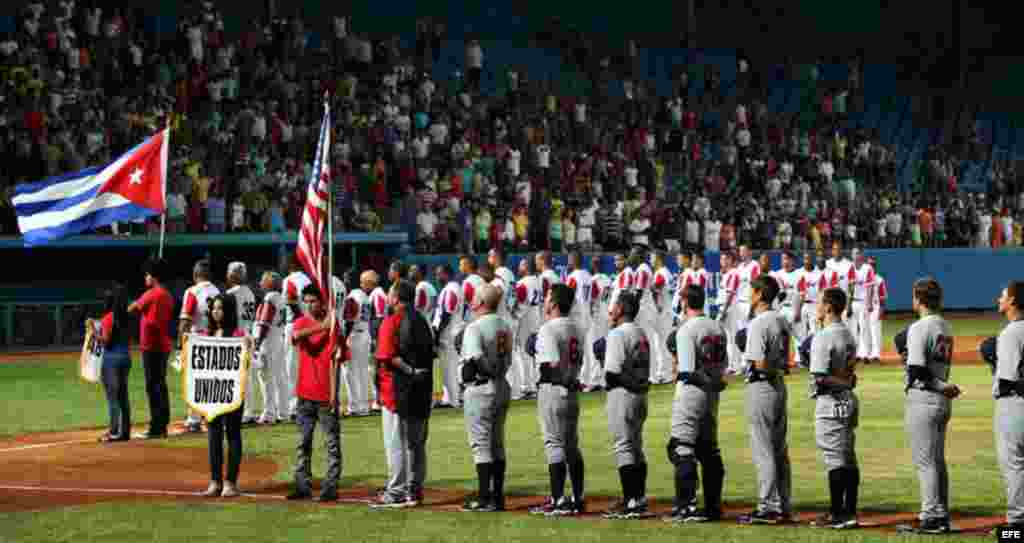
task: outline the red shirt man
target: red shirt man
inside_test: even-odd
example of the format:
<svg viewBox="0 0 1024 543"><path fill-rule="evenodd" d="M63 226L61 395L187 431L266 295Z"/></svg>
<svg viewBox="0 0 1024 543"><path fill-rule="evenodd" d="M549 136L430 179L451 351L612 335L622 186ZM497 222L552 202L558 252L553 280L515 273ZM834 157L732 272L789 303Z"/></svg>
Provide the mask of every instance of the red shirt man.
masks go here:
<svg viewBox="0 0 1024 543"><path fill-rule="evenodd" d="M396 412L396 400L394 392L394 378L392 364L392 360L399 355L398 334L401 321L405 311L404 306L397 306L395 311L383 321L378 333L377 350L374 357L379 361L377 365L379 393L379 400L382 405L392 412Z"/></svg>
<svg viewBox="0 0 1024 543"><path fill-rule="evenodd" d="M296 396L301 399L326 403L331 401L331 371L333 350L331 349L330 334L330 319L326 319L326 312L320 297L313 294L304 294L304 300L309 312L294 322L291 341L297 348L299 354L298 375L296 387Z"/></svg>
<svg viewBox="0 0 1024 543"><path fill-rule="evenodd" d="M144 351L168 353L172 350L172 342L169 329L173 314L174 301L169 292L161 284L155 283L133 304L141 312L140 327L140 348Z"/></svg>

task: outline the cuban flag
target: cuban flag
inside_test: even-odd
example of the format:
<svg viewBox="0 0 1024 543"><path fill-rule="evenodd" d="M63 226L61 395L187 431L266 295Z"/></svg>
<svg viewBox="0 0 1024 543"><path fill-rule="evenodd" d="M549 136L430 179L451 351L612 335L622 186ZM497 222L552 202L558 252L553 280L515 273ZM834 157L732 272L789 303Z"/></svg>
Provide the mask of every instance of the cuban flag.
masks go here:
<svg viewBox="0 0 1024 543"><path fill-rule="evenodd" d="M16 187L12 200L26 247L42 245L78 233L95 229L116 222L126 222L163 214L166 208L166 187L168 156L169 130L165 128L107 165L87 169Z"/></svg>

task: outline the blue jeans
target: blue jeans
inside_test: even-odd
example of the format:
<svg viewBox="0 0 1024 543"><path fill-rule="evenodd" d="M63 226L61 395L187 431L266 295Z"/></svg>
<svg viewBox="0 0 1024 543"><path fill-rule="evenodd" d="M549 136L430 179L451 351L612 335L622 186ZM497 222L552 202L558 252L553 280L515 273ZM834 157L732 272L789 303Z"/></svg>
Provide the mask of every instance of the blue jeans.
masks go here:
<svg viewBox="0 0 1024 543"><path fill-rule="evenodd" d="M105 352L101 372L101 377L108 404L110 423L109 433L113 436L126 437L130 436L131 420L128 392L128 378L131 366L130 355L126 352Z"/></svg>

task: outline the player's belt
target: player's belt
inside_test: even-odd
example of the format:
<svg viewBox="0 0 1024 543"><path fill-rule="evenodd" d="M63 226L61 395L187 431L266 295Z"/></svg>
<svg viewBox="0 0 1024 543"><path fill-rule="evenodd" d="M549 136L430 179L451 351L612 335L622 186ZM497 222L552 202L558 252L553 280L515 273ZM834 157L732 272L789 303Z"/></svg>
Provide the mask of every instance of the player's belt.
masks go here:
<svg viewBox="0 0 1024 543"><path fill-rule="evenodd" d="M556 371L550 364L544 363L539 365L539 376L538 385L547 384L553 386L560 386L572 390L579 390L579 383L574 380L568 383L563 382L560 380L556 381L555 376Z"/></svg>
<svg viewBox="0 0 1024 543"><path fill-rule="evenodd" d="M773 381L781 377L780 372L773 370L758 370L752 368L749 372L747 380L748 383L753 383L765 381L768 382Z"/></svg>
<svg viewBox="0 0 1024 543"><path fill-rule="evenodd" d="M352 330L352 333L363 333L368 332L367 326L365 325L357 325L359 326L355 326Z"/></svg>

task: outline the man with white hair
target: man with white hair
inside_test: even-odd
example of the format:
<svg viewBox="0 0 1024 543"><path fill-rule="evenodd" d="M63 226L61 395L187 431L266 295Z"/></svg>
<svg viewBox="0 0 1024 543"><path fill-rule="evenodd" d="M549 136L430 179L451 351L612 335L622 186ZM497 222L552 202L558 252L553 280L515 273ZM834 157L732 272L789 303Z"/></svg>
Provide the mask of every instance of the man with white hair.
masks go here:
<svg viewBox="0 0 1024 543"><path fill-rule="evenodd" d="M257 301L254 293L247 285L247 268L244 262L234 261L228 264L226 278L227 294L234 296L238 315L238 329L243 330L247 334L251 332L256 318ZM254 397L257 384L256 376L254 371L249 371L246 386L246 400L242 424L255 424L260 414ZM262 399L267 402L265 395Z"/></svg>
<svg viewBox="0 0 1024 543"><path fill-rule="evenodd" d="M256 313L256 320L252 332L255 341L252 373L256 376L263 401L263 410L257 422L261 424L272 424L283 421L288 408L287 404L288 392L288 377L285 364L284 335L287 314L284 298L278 290L281 282L280 274L272 271L266 271L261 278L260 287L265 293L263 300ZM248 396L252 398L252 388Z"/></svg>
<svg viewBox="0 0 1024 543"><path fill-rule="evenodd" d="M378 277L375 271L367 270L360 275L360 288L350 292L345 300L343 312L344 334L347 339L351 353L351 363L344 365L344 380L348 393L348 411L350 416L369 416L371 408L367 395L369 387L369 374L373 349L373 341L380 321L376 315L385 313L386 307L386 295L382 302L376 292L381 289L377 285ZM377 308L378 302L384 306Z"/></svg>

